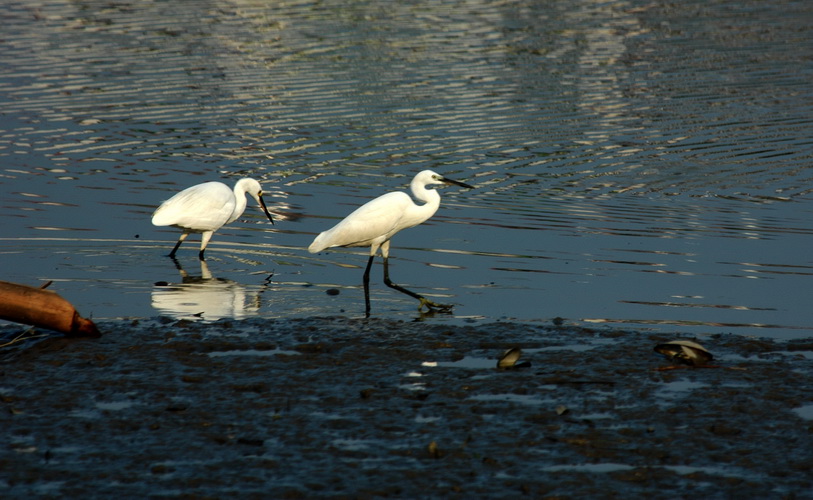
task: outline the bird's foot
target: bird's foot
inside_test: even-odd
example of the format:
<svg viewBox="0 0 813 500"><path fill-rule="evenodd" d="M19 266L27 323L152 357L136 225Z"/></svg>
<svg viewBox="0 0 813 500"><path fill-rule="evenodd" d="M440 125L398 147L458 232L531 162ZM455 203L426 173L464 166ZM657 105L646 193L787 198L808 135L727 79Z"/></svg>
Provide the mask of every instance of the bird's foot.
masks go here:
<svg viewBox="0 0 813 500"><path fill-rule="evenodd" d="M451 314L453 309L453 305L445 304L438 304L431 301L423 297L419 297L420 303L418 310L422 311L425 306L429 312L437 312L442 313Z"/></svg>

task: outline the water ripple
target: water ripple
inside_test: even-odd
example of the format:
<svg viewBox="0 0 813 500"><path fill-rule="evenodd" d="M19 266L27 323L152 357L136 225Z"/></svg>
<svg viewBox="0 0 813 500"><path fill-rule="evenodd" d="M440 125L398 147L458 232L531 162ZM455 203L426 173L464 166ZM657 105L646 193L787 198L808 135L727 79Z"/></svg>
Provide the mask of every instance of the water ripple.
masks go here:
<svg viewBox="0 0 813 500"><path fill-rule="evenodd" d="M809 290L810 259L802 249L810 247L813 182L813 69L803 48L811 33L808 1L664 5L624 1L533 2L528 0L394 3L204 1L121 4L93 0L79 3L56 0L37 4L15 1L5 3L0 147L3 220L11 242L57 232L89 246L88 230L124 240L142 234L172 238L146 222L155 206L178 189L205 180L255 176L272 195L282 224L263 230L251 211L220 236L223 253L258 252L292 272L289 283L355 283L356 275L326 270L359 264L353 252L329 254L327 263L287 250L276 256L268 245L303 249L313 235L377 193L405 187L414 172L429 167L476 185L475 191L444 190L442 208L428 224L392 241L400 263L433 268L427 287L465 290L459 300L487 316L593 318L590 307L610 309L605 322L708 326L765 331L764 325L810 325L798 300L777 304L785 289ZM698 305L675 306L674 297L720 296ZM160 246L129 247L133 259ZM323 297L315 297L298 310L313 310ZM726 318L699 317L711 311Z"/></svg>

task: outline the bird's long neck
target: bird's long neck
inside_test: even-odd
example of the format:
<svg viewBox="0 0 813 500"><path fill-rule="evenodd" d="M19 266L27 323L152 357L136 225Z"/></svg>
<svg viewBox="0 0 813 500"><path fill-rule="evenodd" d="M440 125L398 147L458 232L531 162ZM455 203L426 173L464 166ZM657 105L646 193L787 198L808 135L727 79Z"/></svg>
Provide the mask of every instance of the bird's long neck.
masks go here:
<svg viewBox="0 0 813 500"><path fill-rule="evenodd" d="M411 191L415 198L424 203L414 205L410 210L414 218L420 218L422 222L430 218L438 210L441 197L435 189L428 189L423 185L413 181L410 186Z"/></svg>
<svg viewBox="0 0 813 500"><path fill-rule="evenodd" d="M235 198L235 205L231 215L228 222L232 222L238 218L245 210L247 204L246 191L245 187L241 180L236 183L233 190Z"/></svg>

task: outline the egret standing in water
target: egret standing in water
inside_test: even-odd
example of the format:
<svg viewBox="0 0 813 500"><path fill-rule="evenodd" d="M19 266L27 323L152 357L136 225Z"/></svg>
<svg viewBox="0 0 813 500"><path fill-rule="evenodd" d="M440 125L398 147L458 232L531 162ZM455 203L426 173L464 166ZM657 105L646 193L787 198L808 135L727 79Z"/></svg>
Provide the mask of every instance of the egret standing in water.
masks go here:
<svg viewBox="0 0 813 500"><path fill-rule="evenodd" d="M369 281L370 269L379 248L383 257L384 271L384 282L387 286L418 299L420 303L419 310L425 306L431 311L449 312L453 306L437 304L416 293L406 289L392 282L389 277L388 262L390 239L401 230L421 224L432 216L439 209L440 196L436 190L427 188L433 185L452 184L471 189L473 186L447 178L430 170L424 170L416 175L409 186L413 196L424 204L416 204L405 192L391 192L374 199L360 207L332 228L319 234L308 248L309 252L316 253L331 247L370 247L370 255L363 277L365 297L366 317L370 316Z"/></svg>
<svg viewBox="0 0 813 500"><path fill-rule="evenodd" d="M182 243L191 233L202 233L199 260L204 260L204 251L214 232L224 225L234 221L243 214L247 203L246 194L252 195L273 225L273 220L262 198L262 190L258 181L250 178L244 178L236 182L233 190L223 183L217 182L207 182L190 187L178 193L161 204L152 216L152 223L157 226L171 226L184 230L168 257L173 257Z"/></svg>

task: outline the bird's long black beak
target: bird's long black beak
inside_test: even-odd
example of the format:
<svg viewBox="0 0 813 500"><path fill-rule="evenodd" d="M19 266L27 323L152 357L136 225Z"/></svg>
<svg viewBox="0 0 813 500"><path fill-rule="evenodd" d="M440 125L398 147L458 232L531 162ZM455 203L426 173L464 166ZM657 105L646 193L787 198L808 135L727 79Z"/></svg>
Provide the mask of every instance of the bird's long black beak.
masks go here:
<svg viewBox="0 0 813 500"><path fill-rule="evenodd" d="M265 203L262 197L262 195L258 195L258 199L260 203L261 207L271 223L274 224L273 218L272 217L268 209L267 208Z"/></svg>
<svg viewBox="0 0 813 500"><path fill-rule="evenodd" d="M474 189L474 186L458 181L445 177L441 179L443 183L452 184L462 187L470 189Z"/></svg>

